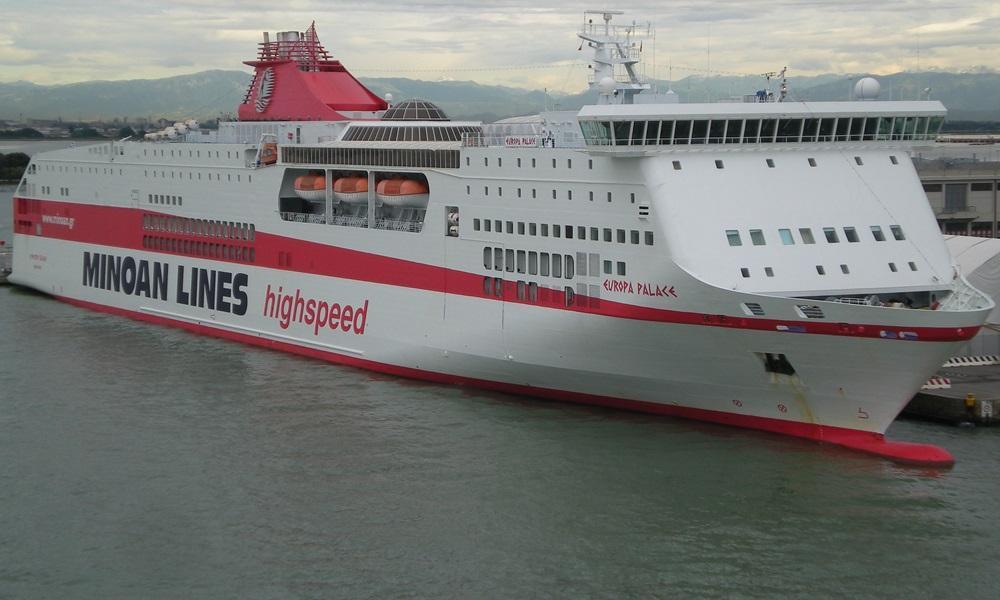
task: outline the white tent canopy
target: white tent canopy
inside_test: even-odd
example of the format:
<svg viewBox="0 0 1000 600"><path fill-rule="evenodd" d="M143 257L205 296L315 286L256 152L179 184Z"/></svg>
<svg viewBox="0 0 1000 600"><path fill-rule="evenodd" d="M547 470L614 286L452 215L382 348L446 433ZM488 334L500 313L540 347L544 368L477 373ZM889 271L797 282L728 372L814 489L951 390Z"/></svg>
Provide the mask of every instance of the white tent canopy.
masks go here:
<svg viewBox="0 0 1000 600"><path fill-rule="evenodd" d="M991 313L987 321L991 324L1000 324L1000 239L983 238L964 236L946 236L945 240L949 250L962 272L973 286L992 297L998 305Z"/></svg>

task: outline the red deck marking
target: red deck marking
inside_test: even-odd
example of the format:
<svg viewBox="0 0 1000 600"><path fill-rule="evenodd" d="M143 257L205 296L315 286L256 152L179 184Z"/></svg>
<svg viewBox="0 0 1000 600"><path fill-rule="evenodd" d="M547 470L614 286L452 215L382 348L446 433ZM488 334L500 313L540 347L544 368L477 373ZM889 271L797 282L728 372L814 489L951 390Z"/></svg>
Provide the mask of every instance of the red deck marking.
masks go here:
<svg viewBox="0 0 1000 600"><path fill-rule="evenodd" d="M256 253L254 266L272 269L479 298L496 301L496 297L483 295L483 278L494 274L481 275L418 262L257 231L253 242L142 230L142 215L175 216L150 210L49 201L41 201L41 214L73 218L74 227L42 224L42 236L51 238L172 256L189 256L182 253L156 251L142 247L142 235L160 235L215 243L252 244ZM776 332L791 328L796 333L886 339L884 332L900 330L916 333L917 338L894 336L893 342L921 342L964 341L975 336L981 327L911 327L807 321L787 321L740 316L720 315L639 306L601 298L599 303L580 302L566 308L562 291L550 290L548 302L532 305L547 309L562 310L643 321ZM504 280L502 301L512 304L532 304L527 300L517 300L517 281ZM247 264L242 261L219 258L210 258L220 263ZM503 277L507 272L494 272Z"/></svg>

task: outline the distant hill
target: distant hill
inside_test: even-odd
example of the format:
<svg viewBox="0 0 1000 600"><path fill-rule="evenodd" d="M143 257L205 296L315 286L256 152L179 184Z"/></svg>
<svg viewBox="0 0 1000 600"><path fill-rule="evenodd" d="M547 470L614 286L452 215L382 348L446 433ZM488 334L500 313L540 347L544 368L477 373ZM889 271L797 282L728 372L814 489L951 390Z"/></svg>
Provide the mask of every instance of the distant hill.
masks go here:
<svg viewBox="0 0 1000 600"><path fill-rule="evenodd" d="M160 79L120 81L95 81L53 86L44 86L26 82L0 83L0 119L61 117L65 120L109 120L116 117L191 118L207 119L234 113L246 90L250 76L245 72L216 70ZM537 113L546 105L573 111L594 98L591 92L546 97L543 91L480 84L472 81L426 81L401 78L361 78L379 96L392 92L396 100L420 98L435 102L452 118L489 121L512 116ZM925 88L931 88L930 97L942 101L949 109L949 120L982 121L1000 121L1000 73L989 72L971 73L923 72L878 76L885 99L917 99ZM749 93L767 86L760 77L706 76L692 75L669 85L686 102L713 101ZM855 80L864 75L828 75L790 78L790 98L805 100L847 100ZM667 82L652 82L661 90L667 90Z"/></svg>

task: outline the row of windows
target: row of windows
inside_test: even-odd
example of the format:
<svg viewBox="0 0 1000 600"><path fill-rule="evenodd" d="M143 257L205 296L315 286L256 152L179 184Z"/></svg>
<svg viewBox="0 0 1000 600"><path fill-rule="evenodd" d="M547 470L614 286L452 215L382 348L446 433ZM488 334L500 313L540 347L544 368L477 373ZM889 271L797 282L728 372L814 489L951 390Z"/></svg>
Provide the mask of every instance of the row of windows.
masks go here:
<svg viewBox="0 0 1000 600"><path fill-rule="evenodd" d="M968 185L971 192L989 192L993 191L994 187L992 182L974 182L970 184L963 183L957 184L948 184L949 187L956 186L964 187ZM943 185L940 183L925 183L923 186L924 192L943 192Z"/></svg>
<svg viewBox="0 0 1000 600"><path fill-rule="evenodd" d="M183 205L183 198L179 196L156 194L148 194L148 202L151 204L163 204L176 205L180 206Z"/></svg>
<svg viewBox="0 0 1000 600"><path fill-rule="evenodd" d="M114 175L114 169L106 167L88 167L61 165L43 165L44 171L86 174L84 173L97 174ZM123 169L119 169L119 175L123 175Z"/></svg>
<svg viewBox="0 0 1000 600"><path fill-rule="evenodd" d="M473 231L479 231L514 234L516 225L517 235L523 235L549 237L560 238L585 240L589 239L593 241L616 242L622 244L630 243L634 245L640 245L640 236L645 244L651 247L654 243L654 236L652 231L646 231L578 226L541 223L531 223L473 218Z"/></svg>
<svg viewBox="0 0 1000 600"><path fill-rule="evenodd" d="M756 246L767 245L764 230L760 229L749 229L749 236L751 243ZM730 246L743 246L743 241L740 230L726 230L726 237ZM823 227L824 237L828 243L834 244L841 242L837 229L833 227ZM811 228L798 228L800 240L804 244L815 244L816 240ZM783 245L794 245L796 241L791 230L787 228L778 229L780 239ZM860 239L856 227L843 227L844 238L850 243L859 243ZM883 242L887 240L886 235L881 226L873 225L868 228L875 242ZM906 239L903 229L898 225L890 225L890 231L894 240L901 241Z"/></svg>
<svg viewBox="0 0 1000 600"><path fill-rule="evenodd" d="M602 274L625 276L627 272L626 263L622 261L601 260L600 254L577 252L575 256L552 253L509 249L489 247L483 247L483 265L485 269L551 277L571 279L578 275L584 277L598 277Z"/></svg>
<svg viewBox="0 0 1000 600"><path fill-rule="evenodd" d="M422 141L445 142L461 142L463 134L469 133L481 134L481 127L474 126L366 126L352 125L343 138L344 141Z"/></svg>
<svg viewBox="0 0 1000 600"><path fill-rule="evenodd" d="M200 257L248 262L255 262L255 249L251 247L207 242L155 236L143 236L142 243L143 248L153 250L177 253Z"/></svg>
<svg viewBox="0 0 1000 600"><path fill-rule="evenodd" d="M176 171L155 170L144 169L144 176L153 178L166 179L169 172L169 179L183 179L184 171ZM227 182L242 182L242 174L227 173ZM188 171L188 180L202 180L202 172L196 172ZM206 181L221 181L221 173L207 173ZM252 175L247 174L247 183L252 183Z"/></svg>
<svg viewBox="0 0 1000 600"><path fill-rule="evenodd" d="M600 286L577 283L575 292L572 286L565 286L561 288L557 286L550 287L540 283L518 280L514 282L517 300L534 304L569 307L576 306L581 308L600 309ZM505 279L487 276L483 278L483 295L499 298L503 298Z"/></svg>
<svg viewBox="0 0 1000 600"><path fill-rule="evenodd" d="M742 267L740 271L742 278L751 278L751 271L749 267ZM824 265L816 265L815 268L818 275L827 275L826 270ZM766 277L774 277L774 271L772 267L764 267L764 273ZM850 274L850 267L846 264L840 264L840 270L842 274ZM898 268L895 262L889 262L887 265L890 272L897 273ZM907 263L910 270L914 272L919 271L915 262L910 261Z"/></svg>
<svg viewBox="0 0 1000 600"><path fill-rule="evenodd" d="M648 121L580 121L587 145L672 145L784 143L893 140L934 140L944 122L944 117L909 116L889 117L868 116L809 118L720 119Z"/></svg>
<svg viewBox="0 0 1000 600"><path fill-rule="evenodd" d="M144 214L143 219L143 229L148 230L209 237L247 241L255 241L255 224L227 222L222 221Z"/></svg>
<svg viewBox="0 0 1000 600"><path fill-rule="evenodd" d="M566 189L566 200L573 200L573 189ZM496 195L503 198L503 186L496 186ZM538 199L537 188L531 188L531 199ZM558 199L558 191L554 187L551 191L551 196L553 200ZM523 190L519 186L516 190L516 198L523 198ZM635 203L636 197L634 192L629 192L629 199L631 204ZM490 196L490 186L484 186L483 196ZM588 198L591 203L595 200L595 192L590 190ZM608 191L606 197L608 203L612 202L613 198L613 193ZM472 191L471 185L467 185L466 194L471 197Z"/></svg>
<svg viewBox="0 0 1000 600"><path fill-rule="evenodd" d="M570 158L565 159L567 169L573 169L573 159ZM496 166L501 169L503 165L503 157L496 157ZM516 160L516 168L522 168L525 163L523 161L519 156ZM558 167L558 158L551 158L551 167L554 169ZM490 158L486 155L483 159L485 168L490 166ZM537 158L531 158L530 161L531 168L537 168ZM588 158L588 169L593 170L593 160ZM471 166L471 157L466 156L466 166Z"/></svg>
<svg viewBox="0 0 1000 600"><path fill-rule="evenodd" d="M370 166L392 166L426 168L459 168L459 150L402 149L362 148L314 148L290 146L281 146L283 162L289 164L328 164Z"/></svg>
<svg viewBox="0 0 1000 600"><path fill-rule="evenodd" d="M157 156L166 157L166 149L152 149L144 148L143 152L144 156L149 156L151 151L151 156ZM201 158L201 150L188 150L188 158ZM215 158L220 158L220 151L206 150L206 157L210 158L213 157L213 151ZM238 159L239 155L239 151L227 151L227 158L234 158L233 154L235 154ZM176 157L183 157L183 150L176 150ZM171 148L169 156L174 157L175 155L175 150Z"/></svg>

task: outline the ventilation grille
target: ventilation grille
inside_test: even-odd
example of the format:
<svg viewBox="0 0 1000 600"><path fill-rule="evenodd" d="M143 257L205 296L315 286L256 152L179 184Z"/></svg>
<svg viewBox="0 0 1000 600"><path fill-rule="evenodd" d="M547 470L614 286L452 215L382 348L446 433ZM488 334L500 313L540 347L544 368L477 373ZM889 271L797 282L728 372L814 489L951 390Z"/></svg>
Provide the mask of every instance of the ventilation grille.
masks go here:
<svg viewBox="0 0 1000 600"><path fill-rule="evenodd" d="M644 201L639 203L638 210L638 214L639 218L643 219L648 218L650 211L650 206L648 202Z"/></svg>
<svg viewBox="0 0 1000 600"><path fill-rule="evenodd" d="M759 303L743 303L742 306L745 313L755 316L764 316L765 312Z"/></svg>
<svg viewBox="0 0 1000 600"><path fill-rule="evenodd" d="M802 317L813 319L823 319L825 316L821 308L815 305L797 305L797 310Z"/></svg>

